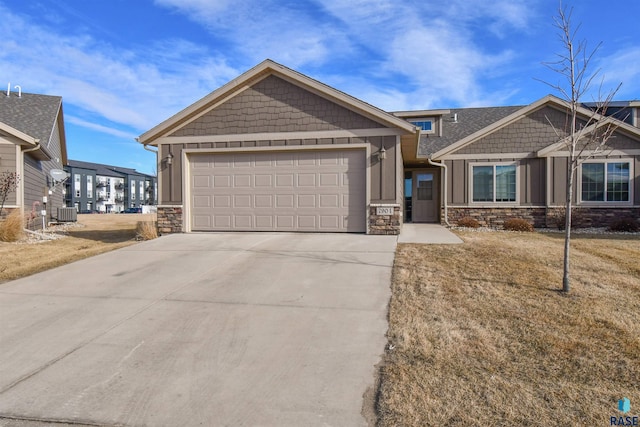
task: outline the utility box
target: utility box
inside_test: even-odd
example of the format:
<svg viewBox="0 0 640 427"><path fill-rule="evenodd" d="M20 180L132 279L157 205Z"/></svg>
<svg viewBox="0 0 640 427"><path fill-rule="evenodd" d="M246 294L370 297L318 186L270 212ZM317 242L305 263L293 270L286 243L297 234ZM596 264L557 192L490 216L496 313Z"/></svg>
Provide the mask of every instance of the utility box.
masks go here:
<svg viewBox="0 0 640 427"><path fill-rule="evenodd" d="M75 207L57 207L57 222L77 222L77 211Z"/></svg>

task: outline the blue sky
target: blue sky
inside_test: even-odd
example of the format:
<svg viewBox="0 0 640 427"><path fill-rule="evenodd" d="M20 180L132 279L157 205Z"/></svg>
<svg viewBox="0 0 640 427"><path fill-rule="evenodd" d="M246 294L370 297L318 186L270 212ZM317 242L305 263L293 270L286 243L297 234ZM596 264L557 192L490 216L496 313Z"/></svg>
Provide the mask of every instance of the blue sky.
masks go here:
<svg viewBox="0 0 640 427"><path fill-rule="evenodd" d="M553 0L171 0L0 0L0 87L20 85L25 92L63 96L69 158L131 167L146 173L155 172L155 157L133 139L268 57L387 111L481 106L524 105L554 91L536 78L555 84L561 77L548 71L541 63L554 60L563 50L552 22L560 4ZM586 40L590 49L602 42L591 69L601 69L605 90L623 83L616 100L640 99L640 0L623 0L606 3L601 0L578 0L562 3L573 8L573 25L581 24L576 40Z"/></svg>

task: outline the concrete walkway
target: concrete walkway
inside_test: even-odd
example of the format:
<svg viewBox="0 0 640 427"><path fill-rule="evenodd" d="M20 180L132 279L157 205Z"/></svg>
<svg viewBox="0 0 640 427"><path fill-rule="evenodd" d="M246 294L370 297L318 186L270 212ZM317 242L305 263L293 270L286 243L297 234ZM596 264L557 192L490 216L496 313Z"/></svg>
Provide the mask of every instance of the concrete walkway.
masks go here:
<svg viewBox="0 0 640 427"><path fill-rule="evenodd" d="M441 225L437 224L415 224L407 223L402 226L401 232L398 238L398 243L438 244L459 244L464 242L459 237Z"/></svg>
<svg viewBox="0 0 640 427"><path fill-rule="evenodd" d="M0 425L40 426L60 422L113 426L365 426L363 396L374 384L375 367L385 349L391 274L397 237L344 234L237 233L173 234L0 285Z"/></svg>

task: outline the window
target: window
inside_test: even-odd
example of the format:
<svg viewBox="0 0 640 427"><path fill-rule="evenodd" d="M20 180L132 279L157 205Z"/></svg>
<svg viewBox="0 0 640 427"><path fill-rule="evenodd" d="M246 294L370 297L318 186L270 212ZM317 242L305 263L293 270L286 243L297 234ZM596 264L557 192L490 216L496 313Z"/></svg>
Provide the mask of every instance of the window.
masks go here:
<svg viewBox="0 0 640 427"><path fill-rule="evenodd" d="M588 162L582 164L581 172L581 201L586 202L630 202L630 188L631 166L629 161L604 161L602 162Z"/></svg>
<svg viewBox="0 0 640 427"><path fill-rule="evenodd" d="M79 174L74 174L74 189L75 197L77 198L81 197L81 175Z"/></svg>
<svg viewBox="0 0 640 427"><path fill-rule="evenodd" d="M144 181L139 181L139 193L140 201L143 202L144 202L145 198L144 193Z"/></svg>
<svg viewBox="0 0 640 427"><path fill-rule="evenodd" d="M136 192L135 182L133 179L131 182L131 191L130 200L134 201L135 199L136 201L136 197L135 190ZM132 205L133 207L133 204Z"/></svg>
<svg viewBox="0 0 640 427"><path fill-rule="evenodd" d="M517 185L516 181L516 165L472 165L472 202L510 202L512 203L517 201L516 194Z"/></svg>
<svg viewBox="0 0 640 427"><path fill-rule="evenodd" d="M93 198L93 182L91 174L86 177L87 194L87 198Z"/></svg>
<svg viewBox="0 0 640 427"><path fill-rule="evenodd" d="M429 119L413 119L415 120L410 120L410 123L420 128L422 133L432 133L434 132L433 127L433 120Z"/></svg>

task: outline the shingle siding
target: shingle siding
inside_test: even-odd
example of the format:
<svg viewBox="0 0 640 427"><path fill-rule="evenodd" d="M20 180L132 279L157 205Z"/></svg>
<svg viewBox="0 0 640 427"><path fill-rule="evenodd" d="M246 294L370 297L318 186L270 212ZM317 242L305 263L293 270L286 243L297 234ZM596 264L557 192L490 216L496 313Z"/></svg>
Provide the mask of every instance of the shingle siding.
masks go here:
<svg viewBox="0 0 640 427"><path fill-rule="evenodd" d="M545 107L531 113L514 123L496 131L477 141L455 152L455 154L475 154L504 153L528 153L535 152L558 141L557 130L562 137L568 135L565 131L566 114L550 107ZM548 124L553 123L553 127Z"/></svg>
<svg viewBox="0 0 640 427"><path fill-rule="evenodd" d="M172 136L192 136L303 131L321 131L345 129L363 129L385 127L378 123L275 76L269 76L241 93L173 133Z"/></svg>

